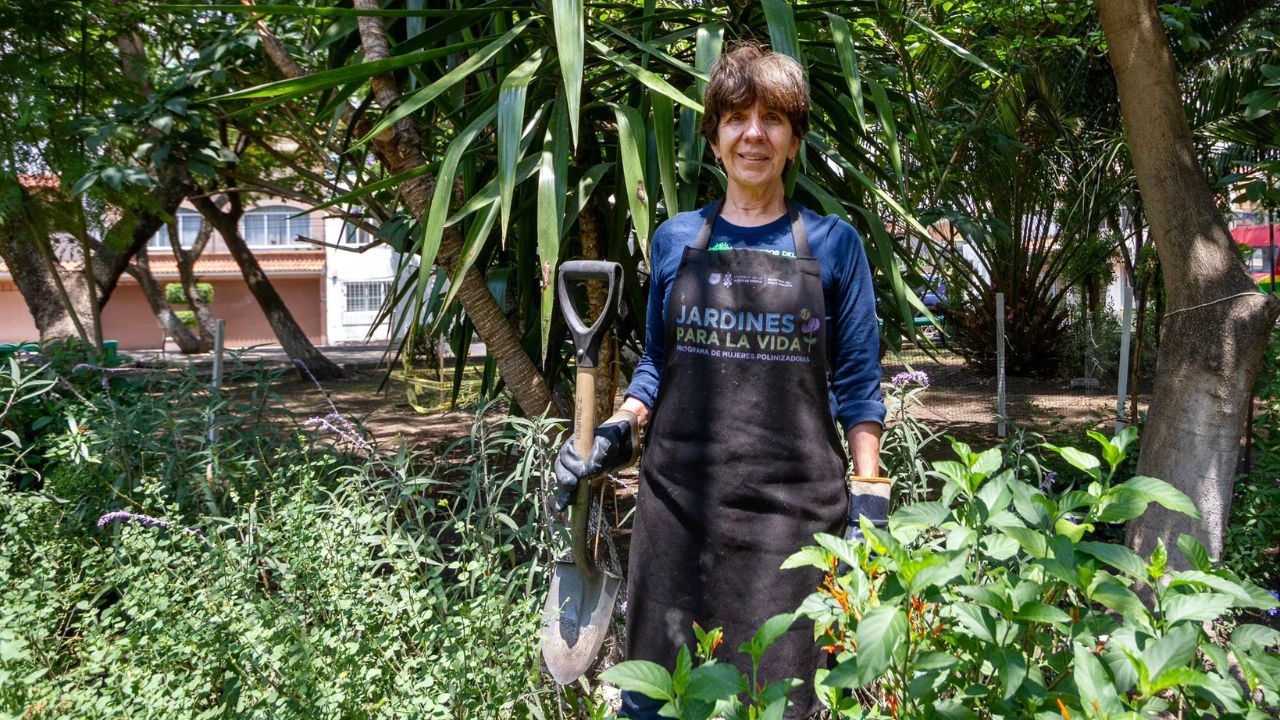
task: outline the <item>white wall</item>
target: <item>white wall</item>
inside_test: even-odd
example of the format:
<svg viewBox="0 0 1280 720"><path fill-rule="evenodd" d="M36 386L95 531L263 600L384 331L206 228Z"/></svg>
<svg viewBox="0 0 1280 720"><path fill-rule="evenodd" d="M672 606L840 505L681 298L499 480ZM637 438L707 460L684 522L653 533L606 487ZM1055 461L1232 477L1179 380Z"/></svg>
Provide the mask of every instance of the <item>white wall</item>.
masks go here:
<svg viewBox="0 0 1280 720"><path fill-rule="evenodd" d="M377 311L348 312L348 299L349 283L383 282L389 287L394 277L393 252L389 246L381 245L360 253L336 247L326 247L326 266L327 328L328 340L331 344L362 343L368 341L385 341L388 336L388 323L384 321L370 333ZM343 221L337 218L325 218L325 240L331 245L341 244ZM359 244L344 247L358 248Z"/></svg>

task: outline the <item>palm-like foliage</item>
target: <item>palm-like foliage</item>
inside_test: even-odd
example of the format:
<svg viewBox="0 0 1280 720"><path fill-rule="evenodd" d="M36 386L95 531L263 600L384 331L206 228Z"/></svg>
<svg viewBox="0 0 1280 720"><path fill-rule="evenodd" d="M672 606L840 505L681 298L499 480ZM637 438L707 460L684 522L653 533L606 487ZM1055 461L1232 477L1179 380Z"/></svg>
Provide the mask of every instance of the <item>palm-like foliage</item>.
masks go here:
<svg viewBox="0 0 1280 720"><path fill-rule="evenodd" d="M361 58L357 11L323 7L220 8L264 14L282 37L294 39L293 58L329 53L324 65L301 77L259 86L217 99L217 103L249 117L287 102L313 108L314 134L330 133L334 115L347 112L345 136L335 131L349 167L369 168L368 149L375 138L409 121L423 130L427 162L393 176L387 171L338 200L339 205L370 197L394 209L397 189L417 176L432 176L430 201L420 214L407 202L382 232L415 255L415 274L397 300L414 308L398 315L401 333L446 329L463 276L472 268L483 270L507 302L503 308L526 353L552 378L564 360L564 334L556 319L551 281L561 260L594 253L621 262L628 271L621 339L636 348L643 337L645 258L654 225L720 193L722 177L706 163L706 144L696 133L704 75L727 41L757 38L801 57L810 69L815 121L794 184L796 196L815 208L839 214L863 230L882 294L887 340L910 332L913 296L894 257L901 249L885 226L913 227L923 235L902 192L907 187L889 98L879 78L890 74L881 60L867 61L863 55L882 52L866 22L849 23L857 12L874 19L879 7L870 3L835 8L791 5L772 0L726 12L705 7L657 7L656 3L584 6L572 0L547 3L456 2L450 11L421 10L422 3L392 3L376 14L389 29L390 55L373 63ZM370 96L370 79L393 74L402 92L397 106L380 116ZM463 322L452 325L459 343L474 327L494 352L494 318L481 318L467 307ZM440 282L430 269L438 261L450 270L449 282ZM456 232L461 241L449 246L448 233ZM871 77L864 76L863 63L875 66Z"/></svg>

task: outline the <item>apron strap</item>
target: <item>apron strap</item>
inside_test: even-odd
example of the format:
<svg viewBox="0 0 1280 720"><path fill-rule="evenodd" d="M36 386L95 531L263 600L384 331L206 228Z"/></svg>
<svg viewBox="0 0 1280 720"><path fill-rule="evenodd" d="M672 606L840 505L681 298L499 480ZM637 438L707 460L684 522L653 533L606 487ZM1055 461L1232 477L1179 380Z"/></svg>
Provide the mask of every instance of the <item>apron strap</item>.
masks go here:
<svg viewBox="0 0 1280 720"><path fill-rule="evenodd" d="M807 232L800 217L798 204L788 199L787 206L796 256L800 258L807 258L811 256L810 250L807 239ZM723 199L716 201L711 205L700 231L692 246L695 250L707 250L715 221L723 206Z"/></svg>

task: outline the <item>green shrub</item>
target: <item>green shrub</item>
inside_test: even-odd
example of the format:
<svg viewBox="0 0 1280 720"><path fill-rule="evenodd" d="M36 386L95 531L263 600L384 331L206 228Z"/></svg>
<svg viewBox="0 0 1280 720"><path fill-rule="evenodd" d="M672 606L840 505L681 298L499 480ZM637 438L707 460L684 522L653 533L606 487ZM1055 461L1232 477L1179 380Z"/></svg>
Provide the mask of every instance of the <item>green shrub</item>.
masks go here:
<svg viewBox="0 0 1280 720"><path fill-rule="evenodd" d="M1257 383L1256 397L1259 402L1253 419L1251 443L1252 463L1249 473L1238 478L1234 491L1230 517L1224 540L1223 562L1243 576L1272 588L1280 588L1280 514L1276 510L1280 505L1280 333L1273 333Z"/></svg>
<svg viewBox="0 0 1280 720"><path fill-rule="evenodd" d="M1177 543L1193 570L1170 572L1164 546L1144 560L1123 546L1093 539L1093 530L1138 516L1152 502L1193 515L1191 500L1164 482L1143 476L1116 483L1115 472L1136 435L1132 429L1111 440L1098 436L1102 460L1073 448L1050 448L1092 479L1086 486L1051 496L1004 465L1000 448L977 453L953 441L958 460L933 463L946 482L940 501L909 504L892 515L886 531L864 522L865 545L821 534L783 567L815 566L829 572L826 583L796 611L816 624L819 644L834 654L835 668L793 682L813 682L835 717L986 718L1204 717L1259 718L1280 703L1280 660L1275 653L1280 632L1254 624L1229 628L1234 610L1274 608L1278 603L1266 591L1225 569L1212 567L1204 547L1187 535ZM624 662L605 675L619 686L669 700L668 711L675 717L704 719L718 714L729 720L781 716L786 686L750 689L738 671L708 660L694 668L687 653L674 675L651 663ZM753 641L753 657L796 618L785 614L768 622ZM1150 592L1152 607L1145 606L1138 592Z"/></svg>
<svg viewBox="0 0 1280 720"><path fill-rule="evenodd" d="M554 716L559 698L542 680L537 642L553 546L557 545L543 510L557 425L539 420L478 421L471 436L434 455L379 447L337 411L301 424L283 421L271 390L272 374L256 369L234 370L224 394L213 394L193 372L114 371L82 366L59 378L47 364L28 368L45 392L11 404L0 418L49 411L54 429L34 438L39 467L0 479L0 717L456 718Z"/></svg>
<svg viewBox="0 0 1280 720"><path fill-rule="evenodd" d="M181 284L177 283L167 283L164 288L165 300L172 305L187 305L187 298ZM196 283L195 287L197 296L202 303L206 305L212 302L214 295L214 289L211 283Z"/></svg>

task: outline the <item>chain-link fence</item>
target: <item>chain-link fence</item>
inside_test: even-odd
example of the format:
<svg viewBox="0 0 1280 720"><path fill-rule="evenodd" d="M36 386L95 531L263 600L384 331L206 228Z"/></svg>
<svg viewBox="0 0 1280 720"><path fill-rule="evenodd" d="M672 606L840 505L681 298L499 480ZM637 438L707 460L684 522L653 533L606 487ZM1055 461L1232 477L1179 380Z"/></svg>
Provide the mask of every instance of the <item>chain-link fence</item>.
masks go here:
<svg viewBox="0 0 1280 720"><path fill-rule="evenodd" d="M1132 417L1135 397L1138 411L1144 411L1154 376L1157 337L1151 312L1142 324L1143 338L1138 341L1136 313L1129 312L1130 337L1125 339L1123 307L1093 314L1073 312L1064 332L1058 339L1061 362L1052 372L1034 376L1004 374L1004 411L1006 434L1014 425L1047 434L1076 433L1093 427L1109 435L1115 428L1122 367L1129 366L1124 418ZM1001 389L998 363L967 361L944 336L931 333L932 342L905 343L901 351L888 351L881 360L886 387L891 386L895 377L907 371L923 371L928 377L929 389L919 397L923 404L912 409L915 416L939 431L966 437L999 437Z"/></svg>

